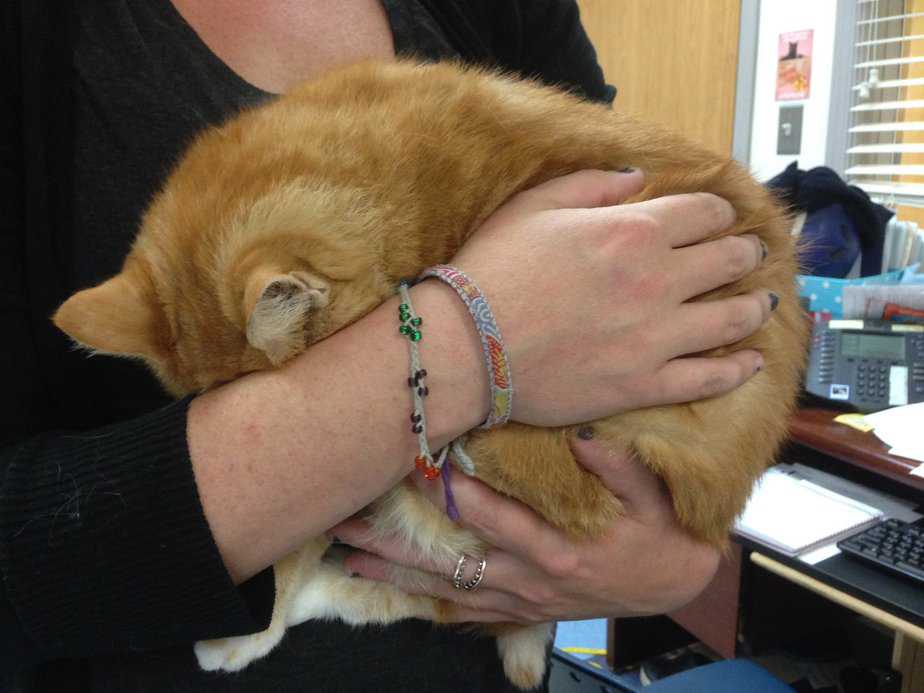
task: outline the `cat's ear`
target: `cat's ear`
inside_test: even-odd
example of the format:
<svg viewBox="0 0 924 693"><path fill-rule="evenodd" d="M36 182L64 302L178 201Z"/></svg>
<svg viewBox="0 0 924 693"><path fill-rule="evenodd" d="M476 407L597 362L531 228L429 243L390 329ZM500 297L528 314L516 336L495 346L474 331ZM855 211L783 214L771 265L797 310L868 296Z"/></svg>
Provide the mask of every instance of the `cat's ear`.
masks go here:
<svg viewBox="0 0 924 693"><path fill-rule="evenodd" d="M80 344L94 351L109 354L157 359L160 355L160 342L157 333L159 309L155 301L128 275L122 273L95 287L75 293L58 309L52 319L55 325Z"/></svg>
<svg viewBox="0 0 924 693"><path fill-rule="evenodd" d="M249 278L245 292L245 313L248 317L246 333L248 341L252 346L264 352L273 365L278 365L300 352L305 346L307 324L312 311L327 305L329 298L329 283L307 271L294 271L282 274L265 269L257 269Z"/></svg>

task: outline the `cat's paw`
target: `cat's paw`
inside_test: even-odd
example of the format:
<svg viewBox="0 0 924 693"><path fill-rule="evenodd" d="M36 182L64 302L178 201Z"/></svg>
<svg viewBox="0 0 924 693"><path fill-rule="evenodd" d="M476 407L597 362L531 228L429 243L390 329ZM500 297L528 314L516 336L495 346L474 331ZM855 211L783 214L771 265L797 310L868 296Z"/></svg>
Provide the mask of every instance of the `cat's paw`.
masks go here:
<svg viewBox="0 0 924 693"><path fill-rule="evenodd" d="M194 651L200 667L207 671L219 671L234 672L239 671L254 661L263 657L271 651L280 641L284 633L284 629L274 629L251 635L196 642L194 646Z"/></svg>
<svg viewBox="0 0 924 693"><path fill-rule="evenodd" d="M540 652L523 650L514 653L503 661L504 669L507 678L517 687L524 690L531 690L538 687L542 682L546 667L545 650Z"/></svg>
<svg viewBox="0 0 924 693"><path fill-rule="evenodd" d="M522 627L498 637L498 648L507 678L517 687L524 690L530 690L539 686L542 682L546 668L546 648L550 633L550 627L545 624L536 626Z"/></svg>

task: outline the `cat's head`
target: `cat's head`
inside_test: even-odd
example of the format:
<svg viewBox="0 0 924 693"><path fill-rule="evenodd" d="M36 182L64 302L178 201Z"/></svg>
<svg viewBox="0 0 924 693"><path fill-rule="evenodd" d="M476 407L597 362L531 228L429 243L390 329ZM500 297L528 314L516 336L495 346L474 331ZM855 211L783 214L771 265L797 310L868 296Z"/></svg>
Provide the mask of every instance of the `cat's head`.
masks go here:
<svg viewBox="0 0 924 693"><path fill-rule="evenodd" d="M182 271L165 273L141 253L132 252L119 274L95 287L74 293L56 312L52 321L78 344L92 352L144 360L168 390L176 396L201 391L217 383L229 381L245 373L276 366L303 350L308 340L312 319L329 301L329 284L325 279L307 270L284 271L270 263L260 262L254 266L241 266L235 280L223 285L205 280L190 284Z"/></svg>
<svg viewBox="0 0 924 693"><path fill-rule="evenodd" d="M265 185L257 192L229 195L227 182L217 182L213 189L200 183L190 191L184 190L182 175L189 167L184 166L152 204L120 273L97 286L75 293L55 312L53 323L90 352L140 359L150 367L168 391L177 396L198 392L246 373L276 367L331 331L330 308L332 286L357 275L370 260L359 253L351 261L337 260L347 255L337 242L326 241L315 232L319 209L331 208L330 196L304 186ZM315 269L314 262L325 268L325 274Z"/></svg>
<svg viewBox="0 0 924 693"><path fill-rule="evenodd" d="M197 392L245 373L277 366L321 338L376 304L376 294L368 290L378 254L374 246L355 240L363 229L377 229L380 223L366 191L326 182L323 166L314 160L311 147L282 146L288 140L279 127L292 119L274 117L274 110L254 109L220 127L203 130L146 211L137 237L120 273L98 286L75 293L55 312L54 323L80 345L95 352L144 360L173 395Z"/></svg>

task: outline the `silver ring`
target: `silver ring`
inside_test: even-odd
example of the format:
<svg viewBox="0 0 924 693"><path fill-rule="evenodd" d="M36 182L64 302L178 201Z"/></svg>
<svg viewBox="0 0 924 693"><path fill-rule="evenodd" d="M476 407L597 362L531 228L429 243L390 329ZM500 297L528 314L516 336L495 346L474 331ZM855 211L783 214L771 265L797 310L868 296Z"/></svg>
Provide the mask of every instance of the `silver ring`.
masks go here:
<svg viewBox="0 0 924 693"><path fill-rule="evenodd" d="M464 584L463 587L466 591L474 591L480 584L484 576L486 565L486 558L481 558L472 579Z"/></svg>
<svg viewBox="0 0 924 693"><path fill-rule="evenodd" d="M466 555L462 554L458 560L456 566L452 579L453 587L458 590L462 588L463 576L464 569L467 559Z"/></svg>

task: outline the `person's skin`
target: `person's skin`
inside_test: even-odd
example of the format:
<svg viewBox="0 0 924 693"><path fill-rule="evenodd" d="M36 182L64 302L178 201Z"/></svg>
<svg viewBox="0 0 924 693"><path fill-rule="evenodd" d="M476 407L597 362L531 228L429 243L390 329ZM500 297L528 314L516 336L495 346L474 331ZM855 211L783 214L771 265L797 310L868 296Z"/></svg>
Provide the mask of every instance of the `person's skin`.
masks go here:
<svg viewBox="0 0 924 693"><path fill-rule="evenodd" d="M730 205L710 195L684 195L621 207L618 203L642 188L643 173L582 172L544 185L510 200L469 241L453 262L473 276L490 300L510 353L515 387L513 419L537 425L567 425L642 406L696 399L729 391L749 378L762 364L760 354L748 350L712 360L677 357L735 341L758 329L770 313L766 292L703 304L685 303L691 297L745 275L760 263L761 251L754 236L696 244L734 221ZM278 371L250 375L198 397L189 407L188 436L192 462L207 519L232 579L240 583L283 557L305 540L341 523L412 471L417 438L409 432L410 399L406 388L407 346L397 332L394 299L356 323L320 343ZM578 446L578 460L601 477L626 504L628 516L594 545L548 548L552 529L539 520L505 523L491 528L492 560L479 599L493 598L473 606L478 614L548 620L539 601L557 604L555 618L657 611L690 597L707 583L718 557L713 549L690 541L679 528L664 494L649 492L658 483L628 457L603 460L593 446ZM244 0L174 0L179 11L219 57L255 85L272 93L358 57L390 57L393 51L387 23L378 0L254 3ZM464 305L449 287L430 279L412 290L415 307L426 320L422 354L429 373L427 410L431 449L436 449L485 420L489 388L480 343ZM528 512L484 486L456 475L460 508L467 523L475 506L510 517ZM607 568L589 582L580 570L552 569L544 562L579 555L608 557ZM538 599L522 602L521 585L535 585ZM634 574L646 577L627 584L622 576ZM560 303L550 312L551 296Z"/></svg>
<svg viewBox="0 0 924 693"><path fill-rule="evenodd" d="M454 589L445 577L453 573L456 565L436 564L407 549L407 542L388 536L374 540L366 522L354 518L332 528L329 533L343 542L360 548L345 560L346 569L355 575L396 584L411 593L441 597L463 605L451 615L459 622L532 622L649 615L672 611L694 598L713 575L719 558L678 528L666 490L658 478L628 456L611 456L599 442L574 438L571 447L586 468L600 477L606 487L621 500L627 514L596 541L574 542L546 523L526 506L503 497L479 481L458 473L452 475L453 494L464 526L493 546L485 556L488 561L480 587L471 593ZM429 482L414 475L418 487L436 506L445 509L442 481ZM424 580L406 584L394 577L403 573L391 569L399 565L432 574ZM467 567L465 579L471 579L474 565Z"/></svg>
<svg viewBox="0 0 924 693"><path fill-rule="evenodd" d="M757 241L746 237L687 246L733 221L730 205L710 195L677 196L633 205L614 204L641 189L643 174L583 172L557 179L515 197L486 222L456 258L458 266L472 275L490 298L508 346L516 391L512 419L535 425L567 425L642 406L694 399L731 390L752 375L761 364L761 355L749 350L714 359L676 357L738 339L756 330L770 313L767 293L692 305L685 300L756 267L762 255ZM410 399L406 388L407 346L396 330L395 298L360 321L316 345L282 369L248 376L196 398L190 408L187 436L205 513L230 572L240 582L357 511L412 471L417 439L409 430ZM435 450L485 420L488 403L487 374L474 324L452 289L432 279L412 289L415 307L426 320L421 352L429 374L427 407L431 446ZM541 318L533 314L555 293L572 309ZM664 268L657 292L643 265ZM690 545L690 550L707 554L705 561L715 560L710 548ZM664 543L661 529L650 536L652 549ZM671 527L670 508L665 505L662 527ZM565 355L570 355L568 370L558 367ZM644 561L647 556L634 553L625 560ZM714 268L711 280L704 279L704 268ZM541 535L518 540L542 542Z"/></svg>
<svg viewBox="0 0 924 693"><path fill-rule="evenodd" d="M271 93L282 93L298 83L321 75L336 67L369 58L394 59L393 39L386 14L380 0L276 0L256 3L252 0L172 0L173 4L204 42L220 59L240 76L258 88Z"/></svg>

